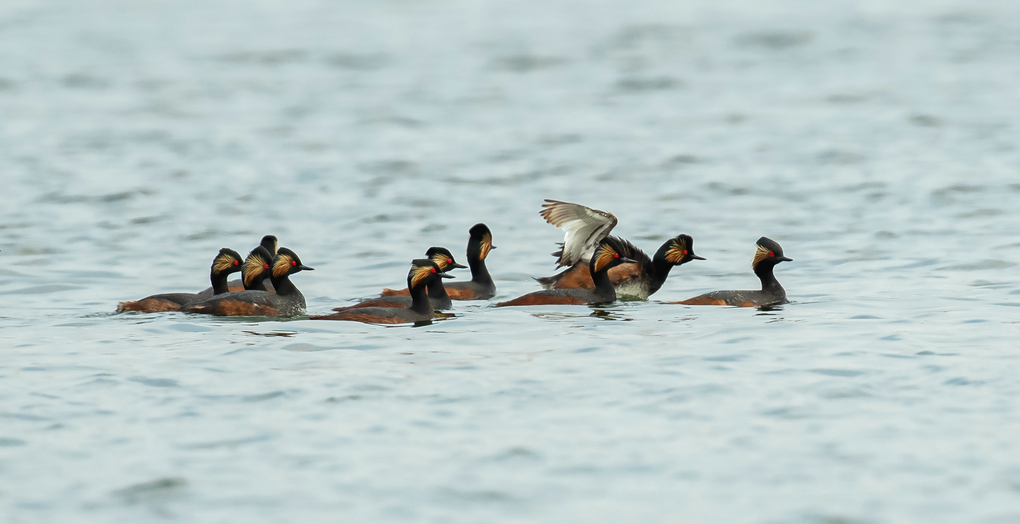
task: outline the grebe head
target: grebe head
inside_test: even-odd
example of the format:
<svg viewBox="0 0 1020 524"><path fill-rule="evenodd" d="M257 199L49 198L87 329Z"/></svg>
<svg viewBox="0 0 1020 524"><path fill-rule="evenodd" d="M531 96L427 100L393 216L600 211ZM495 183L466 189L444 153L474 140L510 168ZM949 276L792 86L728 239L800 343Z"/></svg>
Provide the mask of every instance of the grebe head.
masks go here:
<svg viewBox="0 0 1020 524"><path fill-rule="evenodd" d="M236 251L226 248L222 248L214 260L211 267L211 273L215 275L231 274L242 270L242 257Z"/></svg>
<svg viewBox="0 0 1020 524"><path fill-rule="evenodd" d="M289 249L285 248L279 248L276 256L272 264L272 277L279 278L291 275L304 270L315 270L313 268L303 265L296 253Z"/></svg>
<svg viewBox="0 0 1020 524"><path fill-rule="evenodd" d="M752 263L752 268L756 268L763 263L774 265L784 261L792 261L792 259L784 256L782 248L778 243L773 240L766 237L760 237L756 243L757 248Z"/></svg>
<svg viewBox="0 0 1020 524"><path fill-rule="evenodd" d="M270 254L271 256L275 257L277 253L278 249L278 240L276 236L272 235L266 235L261 239L260 245L266 249Z"/></svg>
<svg viewBox="0 0 1020 524"><path fill-rule="evenodd" d="M590 263L590 269L593 274L602 271L606 271L611 268L623 263L635 263L635 260L621 256L620 253L622 247L616 239L611 237L605 237L597 246L592 256Z"/></svg>
<svg viewBox="0 0 1020 524"><path fill-rule="evenodd" d="M250 252L243 263L242 272L242 283L246 289L251 289L264 279L268 278L271 274L271 265L273 258L266 248L262 246L258 246Z"/></svg>
<svg viewBox="0 0 1020 524"><path fill-rule="evenodd" d="M675 265L680 265L693 260L705 260L705 258L695 254L693 248L693 238L685 234L681 234L671 240L668 248L665 253L665 259L669 262Z"/></svg>
<svg viewBox="0 0 1020 524"><path fill-rule="evenodd" d="M440 247L431 247L426 251L426 256L437 264L442 271L446 271L450 269L459 268L466 268L467 266L457 263L455 261L452 254L448 249Z"/></svg>
<svg viewBox="0 0 1020 524"><path fill-rule="evenodd" d="M452 276L443 272L436 263L428 259L414 259L412 263L407 279L409 289L415 289L421 286L425 286L439 278L452 278Z"/></svg>
<svg viewBox="0 0 1020 524"><path fill-rule="evenodd" d="M488 254L491 250L497 248L492 243L492 234L488 227L483 222L473 226L469 231L470 236L469 243L469 257L471 256L470 252L475 248L477 251L478 260L485 260Z"/></svg>

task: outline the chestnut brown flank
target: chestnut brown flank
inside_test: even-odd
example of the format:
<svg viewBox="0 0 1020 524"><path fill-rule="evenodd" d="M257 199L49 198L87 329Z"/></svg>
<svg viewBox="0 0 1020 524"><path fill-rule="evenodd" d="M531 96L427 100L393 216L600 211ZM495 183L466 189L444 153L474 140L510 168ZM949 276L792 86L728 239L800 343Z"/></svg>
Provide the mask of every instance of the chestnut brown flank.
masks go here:
<svg viewBox="0 0 1020 524"><path fill-rule="evenodd" d="M216 303L212 306L207 306L205 312L220 316L279 316L278 310L270 306L261 305L235 300L225 300Z"/></svg>
<svg viewBox="0 0 1020 524"><path fill-rule="evenodd" d="M155 299L142 299L144 300L123 302L118 305L118 312L136 311L137 312L159 312L180 311L180 305L170 301Z"/></svg>
<svg viewBox="0 0 1020 524"><path fill-rule="evenodd" d="M478 298L474 289L467 288L447 287L446 288L447 293L452 300L472 300Z"/></svg>
<svg viewBox="0 0 1020 524"><path fill-rule="evenodd" d="M569 296L563 296L536 294L530 294L508 301L497 304L497 306L522 306L533 305L556 304L582 305L586 305L587 302L578 298Z"/></svg>
<svg viewBox="0 0 1020 524"><path fill-rule="evenodd" d="M641 270L638 264L630 263L624 263L612 268L608 272L611 282L615 285L620 285L640 278L641 274Z"/></svg>
<svg viewBox="0 0 1020 524"><path fill-rule="evenodd" d="M554 286L558 289L584 289L593 290L594 286L589 269L586 265L577 265L567 270Z"/></svg>
<svg viewBox="0 0 1020 524"><path fill-rule="evenodd" d="M407 321L403 319L395 317L381 317L368 314L352 312L342 312L329 315L321 315L308 317L314 320L346 320L366 323L385 324L395 324L406 323Z"/></svg>
<svg viewBox="0 0 1020 524"><path fill-rule="evenodd" d="M405 288L401 289L396 289L384 288L380 296L409 296L409 290ZM450 294L451 298L454 295Z"/></svg>
<svg viewBox="0 0 1020 524"><path fill-rule="evenodd" d="M756 307L757 305L750 301L743 301L739 303L730 303L723 299L703 297L695 297L683 301L671 302L675 304L696 305L729 305L739 307Z"/></svg>
<svg viewBox="0 0 1020 524"><path fill-rule="evenodd" d="M554 287L556 289L583 289L594 290L594 282L592 281L590 271L588 267L584 265L577 265L566 271L562 277L558 280ZM631 263L624 263L609 270L608 274L613 284L617 286L630 281L638 279L641 274L640 268L637 264Z"/></svg>
<svg viewBox="0 0 1020 524"><path fill-rule="evenodd" d="M682 301L673 302L679 304L692 305L727 305L726 301L721 299L702 297L696 297Z"/></svg>
<svg viewBox="0 0 1020 524"><path fill-rule="evenodd" d="M372 301L366 301L350 306L333 308L333 311L341 312L368 307L385 307L399 309L405 309L408 307L402 304L378 300L374 300Z"/></svg>

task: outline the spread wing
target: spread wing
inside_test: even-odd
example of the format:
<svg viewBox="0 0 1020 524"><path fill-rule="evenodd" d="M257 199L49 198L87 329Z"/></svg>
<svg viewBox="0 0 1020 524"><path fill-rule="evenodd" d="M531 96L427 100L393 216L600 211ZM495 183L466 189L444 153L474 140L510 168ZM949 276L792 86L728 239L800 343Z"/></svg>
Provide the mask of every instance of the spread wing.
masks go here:
<svg viewBox="0 0 1020 524"><path fill-rule="evenodd" d="M552 255L558 257L558 267L567 266L572 266L584 260L589 259L600 241L608 236L617 223L617 218L610 213L594 209L577 204L546 199L540 212L541 216L550 224L564 231L564 241L561 245L561 250Z"/></svg>

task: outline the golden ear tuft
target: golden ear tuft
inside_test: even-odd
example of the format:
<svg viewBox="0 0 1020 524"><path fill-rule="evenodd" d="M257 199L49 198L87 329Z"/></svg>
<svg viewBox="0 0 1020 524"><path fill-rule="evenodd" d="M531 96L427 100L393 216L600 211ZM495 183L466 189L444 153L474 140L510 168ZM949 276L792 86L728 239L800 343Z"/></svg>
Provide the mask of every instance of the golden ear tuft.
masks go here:
<svg viewBox="0 0 1020 524"><path fill-rule="evenodd" d="M665 254L665 259L672 264L678 264L682 263L685 256L687 256L688 247L683 239L674 239Z"/></svg>
<svg viewBox="0 0 1020 524"><path fill-rule="evenodd" d="M432 256L431 260L435 263L441 268L439 269L445 269L449 264L450 257L442 253L437 253Z"/></svg>
<svg viewBox="0 0 1020 524"><path fill-rule="evenodd" d="M756 267L760 262L770 256L770 250L760 245L756 245L757 247L752 263L752 268Z"/></svg>
<svg viewBox="0 0 1020 524"><path fill-rule="evenodd" d="M213 264L213 272L220 273L226 271L234 267L234 263L236 259L232 255L226 254L220 254L215 260Z"/></svg>
<svg viewBox="0 0 1020 524"><path fill-rule="evenodd" d="M433 274L434 270L431 266L415 266L413 269L413 275L411 281L411 287L416 288L422 280L429 276L429 275Z"/></svg>
<svg viewBox="0 0 1020 524"><path fill-rule="evenodd" d="M244 261L244 266L242 271L243 283L245 287L249 287L254 282L255 278L263 272L268 262L256 254L252 254Z"/></svg>
<svg viewBox="0 0 1020 524"><path fill-rule="evenodd" d="M608 244L602 244L596 255L594 269L596 272L600 271L615 259L619 258L618 252Z"/></svg>
<svg viewBox="0 0 1020 524"><path fill-rule="evenodd" d="M487 233L483 235L480 245L480 251L479 260L485 260L492 247L492 237L491 233Z"/></svg>
<svg viewBox="0 0 1020 524"><path fill-rule="evenodd" d="M290 270L294 262L293 258L288 255L279 255L273 265L273 277L279 278L287 274Z"/></svg>

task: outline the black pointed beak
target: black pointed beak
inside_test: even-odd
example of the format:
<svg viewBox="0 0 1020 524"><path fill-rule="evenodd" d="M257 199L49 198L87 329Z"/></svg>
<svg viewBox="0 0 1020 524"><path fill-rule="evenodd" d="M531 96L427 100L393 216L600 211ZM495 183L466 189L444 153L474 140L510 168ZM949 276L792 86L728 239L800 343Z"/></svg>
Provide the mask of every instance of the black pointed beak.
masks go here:
<svg viewBox="0 0 1020 524"><path fill-rule="evenodd" d="M706 258L697 255L691 254L690 257L695 260L706 260Z"/></svg>
<svg viewBox="0 0 1020 524"><path fill-rule="evenodd" d="M298 269L302 271L310 271L314 270L314 268L302 265L298 266Z"/></svg>
<svg viewBox="0 0 1020 524"><path fill-rule="evenodd" d="M444 272L437 273L437 275L442 278L454 278L454 276Z"/></svg>
<svg viewBox="0 0 1020 524"><path fill-rule="evenodd" d="M619 261L621 262L619 263L637 263L637 261L626 257L620 257Z"/></svg>
<svg viewBox="0 0 1020 524"><path fill-rule="evenodd" d="M778 258L780 259L778 260L783 261L792 261L792 259L784 256Z"/></svg>
<svg viewBox="0 0 1020 524"><path fill-rule="evenodd" d="M467 266L457 263L451 263L447 265L447 269L454 268L454 269L461 268L467 268Z"/></svg>

